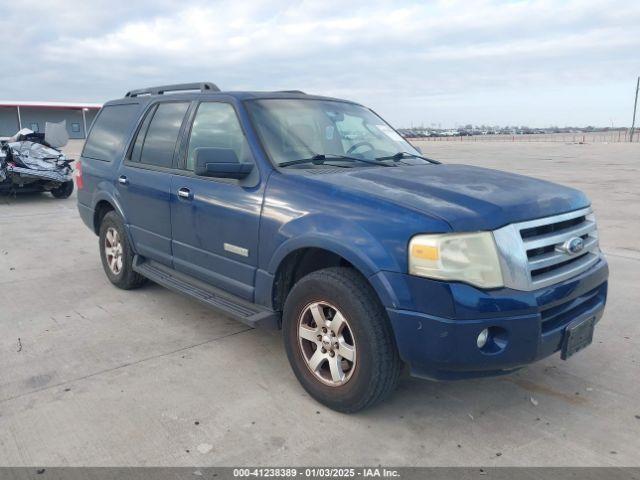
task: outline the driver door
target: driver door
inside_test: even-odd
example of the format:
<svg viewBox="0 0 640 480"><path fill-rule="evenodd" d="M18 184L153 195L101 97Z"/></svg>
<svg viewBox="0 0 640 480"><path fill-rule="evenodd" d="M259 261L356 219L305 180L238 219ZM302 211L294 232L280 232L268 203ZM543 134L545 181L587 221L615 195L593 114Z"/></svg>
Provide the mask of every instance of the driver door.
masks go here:
<svg viewBox="0 0 640 480"><path fill-rule="evenodd" d="M172 246L174 258L174 268L247 300L253 301L255 272L258 259L258 231L264 188L259 172L233 105L227 102L209 101L198 104L187 140L186 151L178 173L172 176L171 190ZM254 164L253 171L247 178L240 180L197 176L194 172L195 150L201 147L210 147L234 150L241 162Z"/></svg>

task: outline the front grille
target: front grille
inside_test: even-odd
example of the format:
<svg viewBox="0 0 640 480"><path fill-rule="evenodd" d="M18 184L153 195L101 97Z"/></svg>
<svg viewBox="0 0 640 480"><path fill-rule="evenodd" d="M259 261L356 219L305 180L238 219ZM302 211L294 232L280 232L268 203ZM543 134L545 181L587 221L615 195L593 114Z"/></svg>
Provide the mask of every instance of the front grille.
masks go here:
<svg viewBox="0 0 640 480"><path fill-rule="evenodd" d="M601 255L598 244L598 235L594 216L590 207L567 213L509 225L493 232L499 252L505 286L516 289L528 291L546 287L578 275L597 263ZM570 251L569 242L582 243L582 248L577 251Z"/></svg>
<svg viewBox="0 0 640 480"><path fill-rule="evenodd" d="M555 283L579 274L597 262L599 255L597 231L595 219L590 210L586 211L581 210L565 214L522 223L517 225L526 252L529 276L533 287L538 288ZM571 253L564 246L567 241L580 237L583 247L579 252Z"/></svg>

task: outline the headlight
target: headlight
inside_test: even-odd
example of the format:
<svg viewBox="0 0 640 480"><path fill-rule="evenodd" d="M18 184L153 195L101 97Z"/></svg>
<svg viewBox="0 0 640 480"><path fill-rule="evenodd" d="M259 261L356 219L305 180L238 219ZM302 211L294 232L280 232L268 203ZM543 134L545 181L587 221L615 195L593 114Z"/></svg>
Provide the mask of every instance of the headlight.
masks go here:
<svg viewBox="0 0 640 480"><path fill-rule="evenodd" d="M409 244L409 273L418 276L444 280L465 282L484 288L495 288L503 286L503 280L495 242L491 232L479 232L475 233L419 235L412 238Z"/></svg>

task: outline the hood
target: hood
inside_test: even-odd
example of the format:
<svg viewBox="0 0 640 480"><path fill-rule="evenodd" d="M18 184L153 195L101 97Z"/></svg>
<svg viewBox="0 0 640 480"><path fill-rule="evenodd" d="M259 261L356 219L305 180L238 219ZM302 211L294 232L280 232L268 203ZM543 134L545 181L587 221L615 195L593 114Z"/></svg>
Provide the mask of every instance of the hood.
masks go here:
<svg viewBox="0 0 640 480"><path fill-rule="evenodd" d="M444 220L456 231L492 230L508 224L567 212L588 206L590 202L583 193L575 189L525 176L489 169L464 165L444 164L437 165L401 166L389 168L364 168L344 171L338 174L317 175L314 179L353 191L355 190L384 199Z"/></svg>

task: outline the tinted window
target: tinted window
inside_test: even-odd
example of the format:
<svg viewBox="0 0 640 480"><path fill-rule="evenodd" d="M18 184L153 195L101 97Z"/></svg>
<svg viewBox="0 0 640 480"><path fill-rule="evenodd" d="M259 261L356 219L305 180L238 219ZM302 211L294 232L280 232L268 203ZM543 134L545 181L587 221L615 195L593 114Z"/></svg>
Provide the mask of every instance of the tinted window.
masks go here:
<svg viewBox="0 0 640 480"><path fill-rule="evenodd" d="M129 128L139 108L138 104L128 104L126 105L115 105L103 107L95 121L85 144L82 156L107 161L113 161L122 151L129 133Z"/></svg>
<svg viewBox="0 0 640 480"><path fill-rule="evenodd" d="M233 107L229 104L225 103L208 102L200 104L192 126L187 159L187 169L193 171L195 164L195 155L196 149L204 147L224 149L233 151L241 163L253 163L249 147Z"/></svg>
<svg viewBox="0 0 640 480"><path fill-rule="evenodd" d="M171 167L174 153L182 122L189 105L188 103L162 103L157 107L145 136L139 162L162 167ZM139 133L143 135L143 130Z"/></svg>
<svg viewBox="0 0 640 480"><path fill-rule="evenodd" d="M154 115L155 111L155 106L150 109L150 110L146 115L138 131L129 159L132 161L139 162L141 153L148 127L150 122Z"/></svg>

